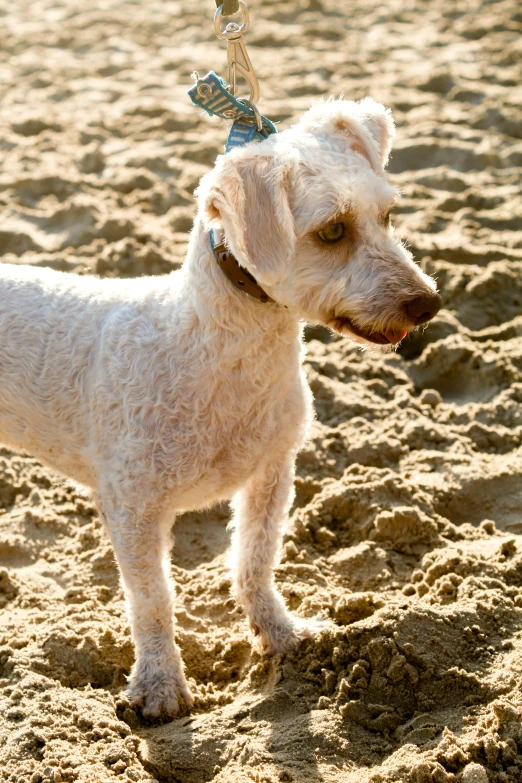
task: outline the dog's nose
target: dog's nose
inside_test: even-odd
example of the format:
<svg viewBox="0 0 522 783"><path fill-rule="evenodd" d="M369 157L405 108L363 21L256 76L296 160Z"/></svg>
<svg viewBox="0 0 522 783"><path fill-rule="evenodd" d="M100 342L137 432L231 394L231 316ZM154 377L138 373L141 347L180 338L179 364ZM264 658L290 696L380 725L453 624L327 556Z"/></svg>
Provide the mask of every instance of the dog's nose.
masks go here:
<svg viewBox="0 0 522 783"><path fill-rule="evenodd" d="M414 320L417 325L425 323L432 319L438 312L442 305L442 300L439 294L434 292L430 294L423 294L411 300L407 301L404 305L407 315Z"/></svg>

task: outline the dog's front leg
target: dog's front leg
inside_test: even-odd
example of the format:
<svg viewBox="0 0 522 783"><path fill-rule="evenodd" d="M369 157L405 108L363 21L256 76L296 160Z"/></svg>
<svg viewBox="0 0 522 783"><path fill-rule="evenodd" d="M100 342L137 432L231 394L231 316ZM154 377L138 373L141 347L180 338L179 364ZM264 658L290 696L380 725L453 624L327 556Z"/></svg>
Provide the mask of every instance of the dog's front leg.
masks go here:
<svg viewBox="0 0 522 783"><path fill-rule="evenodd" d="M232 546L232 567L233 585L236 598L244 607L251 627L261 651L273 653L286 651L295 647L301 639L312 636L324 627L324 623L313 620L307 621L290 613L274 584L273 571L281 541L283 525L293 499L294 466L295 454L291 451L265 466L263 470L254 476L234 499L234 530Z"/></svg>
<svg viewBox="0 0 522 783"><path fill-rule="evenodd" d="M128 511L112 508L108 511L109 504L99 503L108 526L121 574L135 649L136 659L130 675L126 692L132 703L139 707L146 717L174 717L181 709L193 707L193 699L186 681L180 651L174 640L174 586L170 577L169 542L169 528L160 524L158 515L153 512L143 514L138 518Z"/></svg>

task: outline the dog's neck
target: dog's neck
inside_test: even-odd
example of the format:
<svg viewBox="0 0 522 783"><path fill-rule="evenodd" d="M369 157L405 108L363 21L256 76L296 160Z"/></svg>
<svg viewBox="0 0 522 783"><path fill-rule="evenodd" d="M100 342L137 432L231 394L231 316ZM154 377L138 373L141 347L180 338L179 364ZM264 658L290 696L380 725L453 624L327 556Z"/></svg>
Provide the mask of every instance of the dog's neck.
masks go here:
<svg viewBox="0 0 522 783"><path fill-rule="evenodd" d="M238 261L227 246L222 230L210 230L209 235L210 244L213 250L216 261L230 281L237 289L251 296L262 304L271 303L275 303L273 299L268 295L249 271L240 265Z"/></svg>
<svg viewBox="0 0 522 783"><path fill-rule="evenodd" d="M243 331L250 336L253 330L277 329L279 334L298 337L300 333L299 319L283 306L273 303L263 303L236 288L221 269L216 259L206 231L198 215L191 235L186 259L183 266L186 289L195 299L196 307L204 307L205 315L213 319L215 324L222 324L226 328L239 333Z"/></svg>

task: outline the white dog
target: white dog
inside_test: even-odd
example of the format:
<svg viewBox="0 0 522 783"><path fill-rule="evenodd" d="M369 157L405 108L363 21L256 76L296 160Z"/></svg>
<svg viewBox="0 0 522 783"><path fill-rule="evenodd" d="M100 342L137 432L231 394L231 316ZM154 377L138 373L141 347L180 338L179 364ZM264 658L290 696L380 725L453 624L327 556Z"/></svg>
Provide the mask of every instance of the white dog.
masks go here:
<svg viewBox="0 0 522 783"><path fill-rule="evenodd" d="M0 265L0 442L23 449L92 490L113 543L126 596L136 655L128 686L129 698L149 716L171 716L193 704L174 636L174 594L169 565L169 533L176 512L205 507L234 495L233 583L262 651L286 651L317 630L318 624L292 615L274 585L272 572L281 538L282 526L293 497L294 462L314 410L303 369L302 321L322 323L362 344L396 345L412 328L429 320L441 306L434 282L419 269L394 235L389 216L398 194L386 181L384 171L395 129L390 112L368 98L360 103L341 100L316 104L295 127L221 157L199 187L199 209L183 269L168 276L125 280L103 280L23 266ZM264 304L235 287L219 266L209 241L209 228L220 228L230 251L271 298Z"/></svg>

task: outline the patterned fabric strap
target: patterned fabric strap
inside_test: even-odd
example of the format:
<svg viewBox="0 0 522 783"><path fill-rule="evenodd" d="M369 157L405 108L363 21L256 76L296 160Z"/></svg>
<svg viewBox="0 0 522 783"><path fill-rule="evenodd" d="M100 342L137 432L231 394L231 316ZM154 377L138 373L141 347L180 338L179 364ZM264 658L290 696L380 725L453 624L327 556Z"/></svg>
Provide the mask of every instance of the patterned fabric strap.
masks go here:
<svg viewBox="0 0 522 783"><path fill-rule="evenodd" d="M226 153L236 147L244 145L252 141L260 141L277 132L275 125L267 118L260 115L262 126L258 131L255 112L246 104L232 96L225 86L224 80L211 71L202 78L198 77L197 82L188 92L193 104L203 108L210 116L216 115L224 119L233 120L225 148Z"/></svg>

